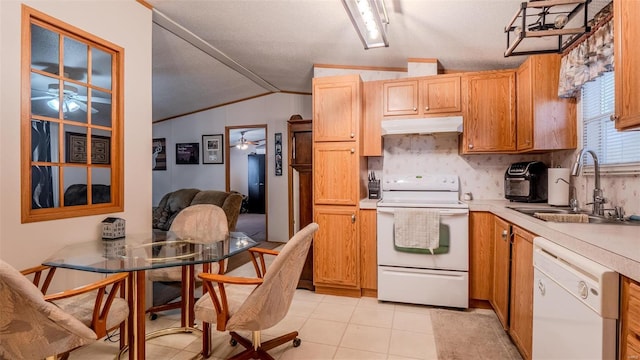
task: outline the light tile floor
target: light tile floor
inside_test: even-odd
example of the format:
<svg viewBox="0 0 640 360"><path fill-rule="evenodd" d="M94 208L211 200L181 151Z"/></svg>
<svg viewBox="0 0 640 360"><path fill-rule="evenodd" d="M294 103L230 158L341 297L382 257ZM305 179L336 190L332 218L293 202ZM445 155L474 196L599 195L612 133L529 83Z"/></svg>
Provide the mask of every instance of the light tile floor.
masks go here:
<svg viewBox="0 0 640 360"><path fill-rule="evenodd" d="M302 345L295 349L290 342L273 350L269 353L277 360L316 359L386 359L390 360L437 359L436 347L431 322L430 307L424 306L383 302L379 302L373 297L351 298L317 294L307 290L296 290L293 302L286 318L273 328L263 331L262 336L263 341L293 330L298 329ZM196 355L201 347L200 334L174 334L150 340L146 343L147 359L168 359L175 360L188 359ZM117 343L103 339L71 353L70 359L113 359L117 349ZM241 346L231 347L228 334L213 331L213 360L224 359L242 350ZM164 312L154 321L146 320L147 331L179 326L179 313ZM238 276L253 276L253 267L243 266L229 273Z"/></svg>

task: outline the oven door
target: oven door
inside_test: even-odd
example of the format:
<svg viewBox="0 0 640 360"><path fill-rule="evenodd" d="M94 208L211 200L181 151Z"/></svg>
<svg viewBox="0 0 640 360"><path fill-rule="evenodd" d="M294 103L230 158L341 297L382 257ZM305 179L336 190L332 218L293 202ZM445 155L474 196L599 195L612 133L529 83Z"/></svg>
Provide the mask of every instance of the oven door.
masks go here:
<svg viewBox="0 0 640 360"><path fill-rule="evenodd" d="M406 267L426 269L436 269L462 271L468 271L468 223L469 209L440 209L440 243L448 242L448 248L441 252L436 249L435 254L424 252L407 252L394 246L394 207L377 207L377 248L378 266Z"/></svg>

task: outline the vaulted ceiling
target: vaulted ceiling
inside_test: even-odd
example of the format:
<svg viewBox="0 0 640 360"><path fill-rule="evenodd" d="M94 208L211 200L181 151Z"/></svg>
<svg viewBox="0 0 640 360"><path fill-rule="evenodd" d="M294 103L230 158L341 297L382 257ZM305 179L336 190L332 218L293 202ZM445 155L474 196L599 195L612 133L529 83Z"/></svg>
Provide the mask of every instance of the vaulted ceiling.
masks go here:
<svg viewBox="0 0 640 360"><path fill-rule="evenodd" d="M508 43L504 28L520 8L521 0L385 0L390 20L388 27L390 47L364 50L340 0L147 0L154 8L153 41L153 120L158 121L273 92L311 93L311 81L314 63L353 66L406 68L408 58L437 58L445 71L467 71L514 68L524 61L524 56L503 57ZM609 1L593 0L587 10L590 18Z"/></svg>

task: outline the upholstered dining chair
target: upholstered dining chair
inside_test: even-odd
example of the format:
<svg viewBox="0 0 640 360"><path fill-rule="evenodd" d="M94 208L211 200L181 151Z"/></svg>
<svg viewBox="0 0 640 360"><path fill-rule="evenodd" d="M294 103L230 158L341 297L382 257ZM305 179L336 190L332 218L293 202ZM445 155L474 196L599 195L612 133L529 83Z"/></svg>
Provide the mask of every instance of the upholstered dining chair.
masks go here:
<svg viewBox="0 0 640 360"><path fill-rule="evenodd" d="M195 317L203 322L203 343L202 356L207 357L211 356L211 324L216 324L217 331L229 331L232 338L232 344L239 343L247 349L230 359L274 359L266 352L293 339L293 347L300 346L297 330L262 343L260 337L261 331L273 327L283 319L289 310L314 234L318 229L317 223L311 223L296 233L285 245L280 252L272 250L257 248L250 249L252 261L257 274L256 278L233 277L228 275L204 273L199 275L207 292L195 304ZM236 331L252 331L252 341L239 335ZM265 255L277 255L267 270ZM247 297L246 291L242 291L241 286L256 286Z"/></svg>
<svg viewBox="0 0 640 360"><path fill-rule="evenodd" d="M107 332L119 327L122 335L124 328L124 323L129 313L128 303L122 298L127 274L116 274L91 284L59 293L44 295L56 270L45 266L34 267L20 272L0 259L0 326L0 359L42 359L59 355L66 359L70 351L93 342L105 336ZM41 284L41 276L45 273L45 278ZM125 346L122 339L119 346Z"/></svg>
<svg viewBox="0 0 640 360"><path fill-rule="evenodd" d="M200 204L190 206L184 209L176 216L171 225L168 236L172 236L178 239L188 239L200 243L210 243L225 240L229 234L227 218L223 209L219 206L208 204ZM170 267L166 268L155 269L148 272L148 279L152 281L158 281L167 283L171 283L177 286L182 286L182 269L179 267ZM151 313L152 319L155 318L155 313L177 308L181 308L181 299L164 304L155 305L147 309L147 313ZM210 272L216 273L220 272L220 267L218 263L210 264ZM197 265L193 272L197 274L203 271L203 265ZM222 270L226 270L226 262L224 262L225 266ZM188 281L194 281L194 279L188 279Z"/></svg>

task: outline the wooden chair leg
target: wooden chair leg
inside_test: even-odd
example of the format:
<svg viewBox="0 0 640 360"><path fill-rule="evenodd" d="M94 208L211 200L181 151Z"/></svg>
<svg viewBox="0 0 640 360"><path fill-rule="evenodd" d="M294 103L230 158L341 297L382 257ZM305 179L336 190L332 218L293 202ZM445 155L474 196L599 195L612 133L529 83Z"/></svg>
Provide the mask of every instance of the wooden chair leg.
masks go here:
<svg viewBox="0 0 640 360"><path fill-rule="evenodd" d="M211 326L210 324L206 322L202 322L203 330L203 339L202 356L205 358L209 358L211 355Z"/></svg>

